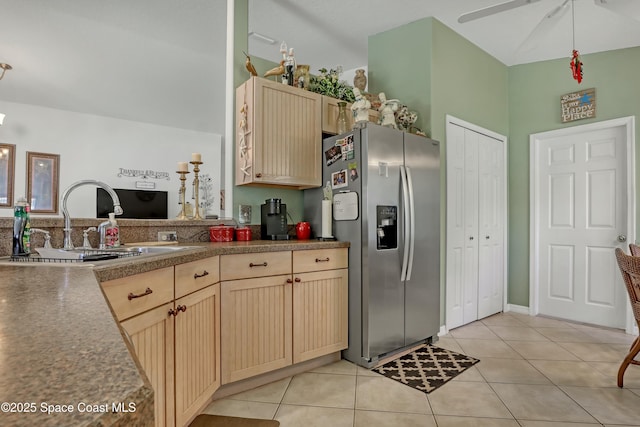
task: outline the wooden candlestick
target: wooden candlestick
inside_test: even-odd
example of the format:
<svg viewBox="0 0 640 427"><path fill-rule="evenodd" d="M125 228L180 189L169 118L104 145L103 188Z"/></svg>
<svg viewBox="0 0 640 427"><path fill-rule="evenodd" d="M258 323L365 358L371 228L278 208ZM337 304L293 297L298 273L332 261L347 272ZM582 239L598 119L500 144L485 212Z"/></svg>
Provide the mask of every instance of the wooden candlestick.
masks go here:
<svg viewBox="0 0 640 427"><path fill-rule="evenodd" d="M192 161L190 162L194 167L194 182L193 180L194 189L195 209L193 219L196 220L201 220L204 218L200 215L199 208L199 165L204 163L200 161Z"/></svg>
<svg viewBox="0 0 640 427"><path fill-rule="evenodd" d="M186 174L191 173L188 171L177 171L180 177L181 184L179 190L179 198L181 206L181 211L177 218L179 220L185 220L189 219L186 214L186 206L185 199L186 187L185 183L186 179Z"/></svg>

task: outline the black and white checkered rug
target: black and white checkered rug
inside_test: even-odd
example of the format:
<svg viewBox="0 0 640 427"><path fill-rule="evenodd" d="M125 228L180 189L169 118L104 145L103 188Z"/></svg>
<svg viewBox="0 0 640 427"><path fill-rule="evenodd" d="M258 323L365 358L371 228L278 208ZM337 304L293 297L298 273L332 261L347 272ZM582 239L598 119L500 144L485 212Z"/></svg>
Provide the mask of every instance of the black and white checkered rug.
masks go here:
<svg viewBox="0 0 640 427"><path fill-rule="evenodd" d="M470 367L479 362L479 360L459 353L429 345L425 345L412 352L372 369L372 371L380 374L428 394L463 372Z"/></svg>

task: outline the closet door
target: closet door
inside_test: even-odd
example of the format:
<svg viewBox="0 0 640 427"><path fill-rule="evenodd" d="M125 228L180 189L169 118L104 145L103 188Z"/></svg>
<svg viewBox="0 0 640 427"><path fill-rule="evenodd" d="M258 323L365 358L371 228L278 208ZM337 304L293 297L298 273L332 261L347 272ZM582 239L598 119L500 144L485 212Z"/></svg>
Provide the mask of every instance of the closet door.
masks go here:
<svg viewBox="0 0 640 427"><path fill-rule="evenodd" d="M479 240L478 236L479 228L478 214L479 202L478 182L479 168L479 134L464 128L464 157L465 161L464 192L464 226L465 230L464 239L464 265L463 312L463 325L478 320L478 284Z"/></svg>
<svg viewBox="0 0 640 427"><path fill-rule="evenodd" d="M478 202L477 183L478 164L477 155L477 139L468 134L468 129L448 123L447 132L447 244L446 275L447 279L446 290L446 325L450 329L477 319L477 289L478 271L477 206Z"/></svg>
<svg viewBox="0 0 640 427"><path fill-rule="evenodd" d="M503 307L505 252L504 248L505 206L506 201L504 179L505 169L504 158L505 142L468 128L448 121L447 126L447 238L446 281L446 323L448 330L502 311Z"/></svg>
<svg viewBox="0 0 640 427"><path fill-rule="evenodd" d="M480 319L502 311L503 303L504 271L504 228L505 224L504 211L504 145L501 141L479 134L479 169L478 190L479 200L478 209L479 231L478 241L479 246L478 255L478 305L477 318Z"/></svg>

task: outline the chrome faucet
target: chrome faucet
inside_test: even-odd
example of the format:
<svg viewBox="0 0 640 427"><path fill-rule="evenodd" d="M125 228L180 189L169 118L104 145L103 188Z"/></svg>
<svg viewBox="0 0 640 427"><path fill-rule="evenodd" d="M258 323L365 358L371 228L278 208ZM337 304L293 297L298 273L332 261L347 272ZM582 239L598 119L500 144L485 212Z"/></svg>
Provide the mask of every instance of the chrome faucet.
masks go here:
<svg viewBox="0 0 640 427"><path fill-rule="evenodd" d="M70 185L62 194L62 211L64 219L64 236L63 249L68 250L74 249L74 248L71 238L71 232L72 230L70 217L67 208L67 199L72 190L78 187L91 184L103 188L111 197L113 202L115 215L120 215L123 213L118 196L110 186L102 182L94 180L81 180Z"/></svg>

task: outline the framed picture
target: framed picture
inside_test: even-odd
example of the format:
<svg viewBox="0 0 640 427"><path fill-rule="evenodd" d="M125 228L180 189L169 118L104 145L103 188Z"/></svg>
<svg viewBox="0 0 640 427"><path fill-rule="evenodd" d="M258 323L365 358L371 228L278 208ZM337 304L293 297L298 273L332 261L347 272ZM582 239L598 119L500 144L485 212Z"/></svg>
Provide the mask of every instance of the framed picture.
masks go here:
<svg viewBox="0 0 640 427"><path fill-rule="evenodd" d="M0 207L11 207L13 204L13 190L15 167L15 145L5 144L0 144Z"/></svg>
<svg viewBox="0 0 640 427"><path fill-rule="evenodd" d="M32 213L58 213L59 176L59 155L33 152L27 152L27 199L30 204Z"/></svg>

